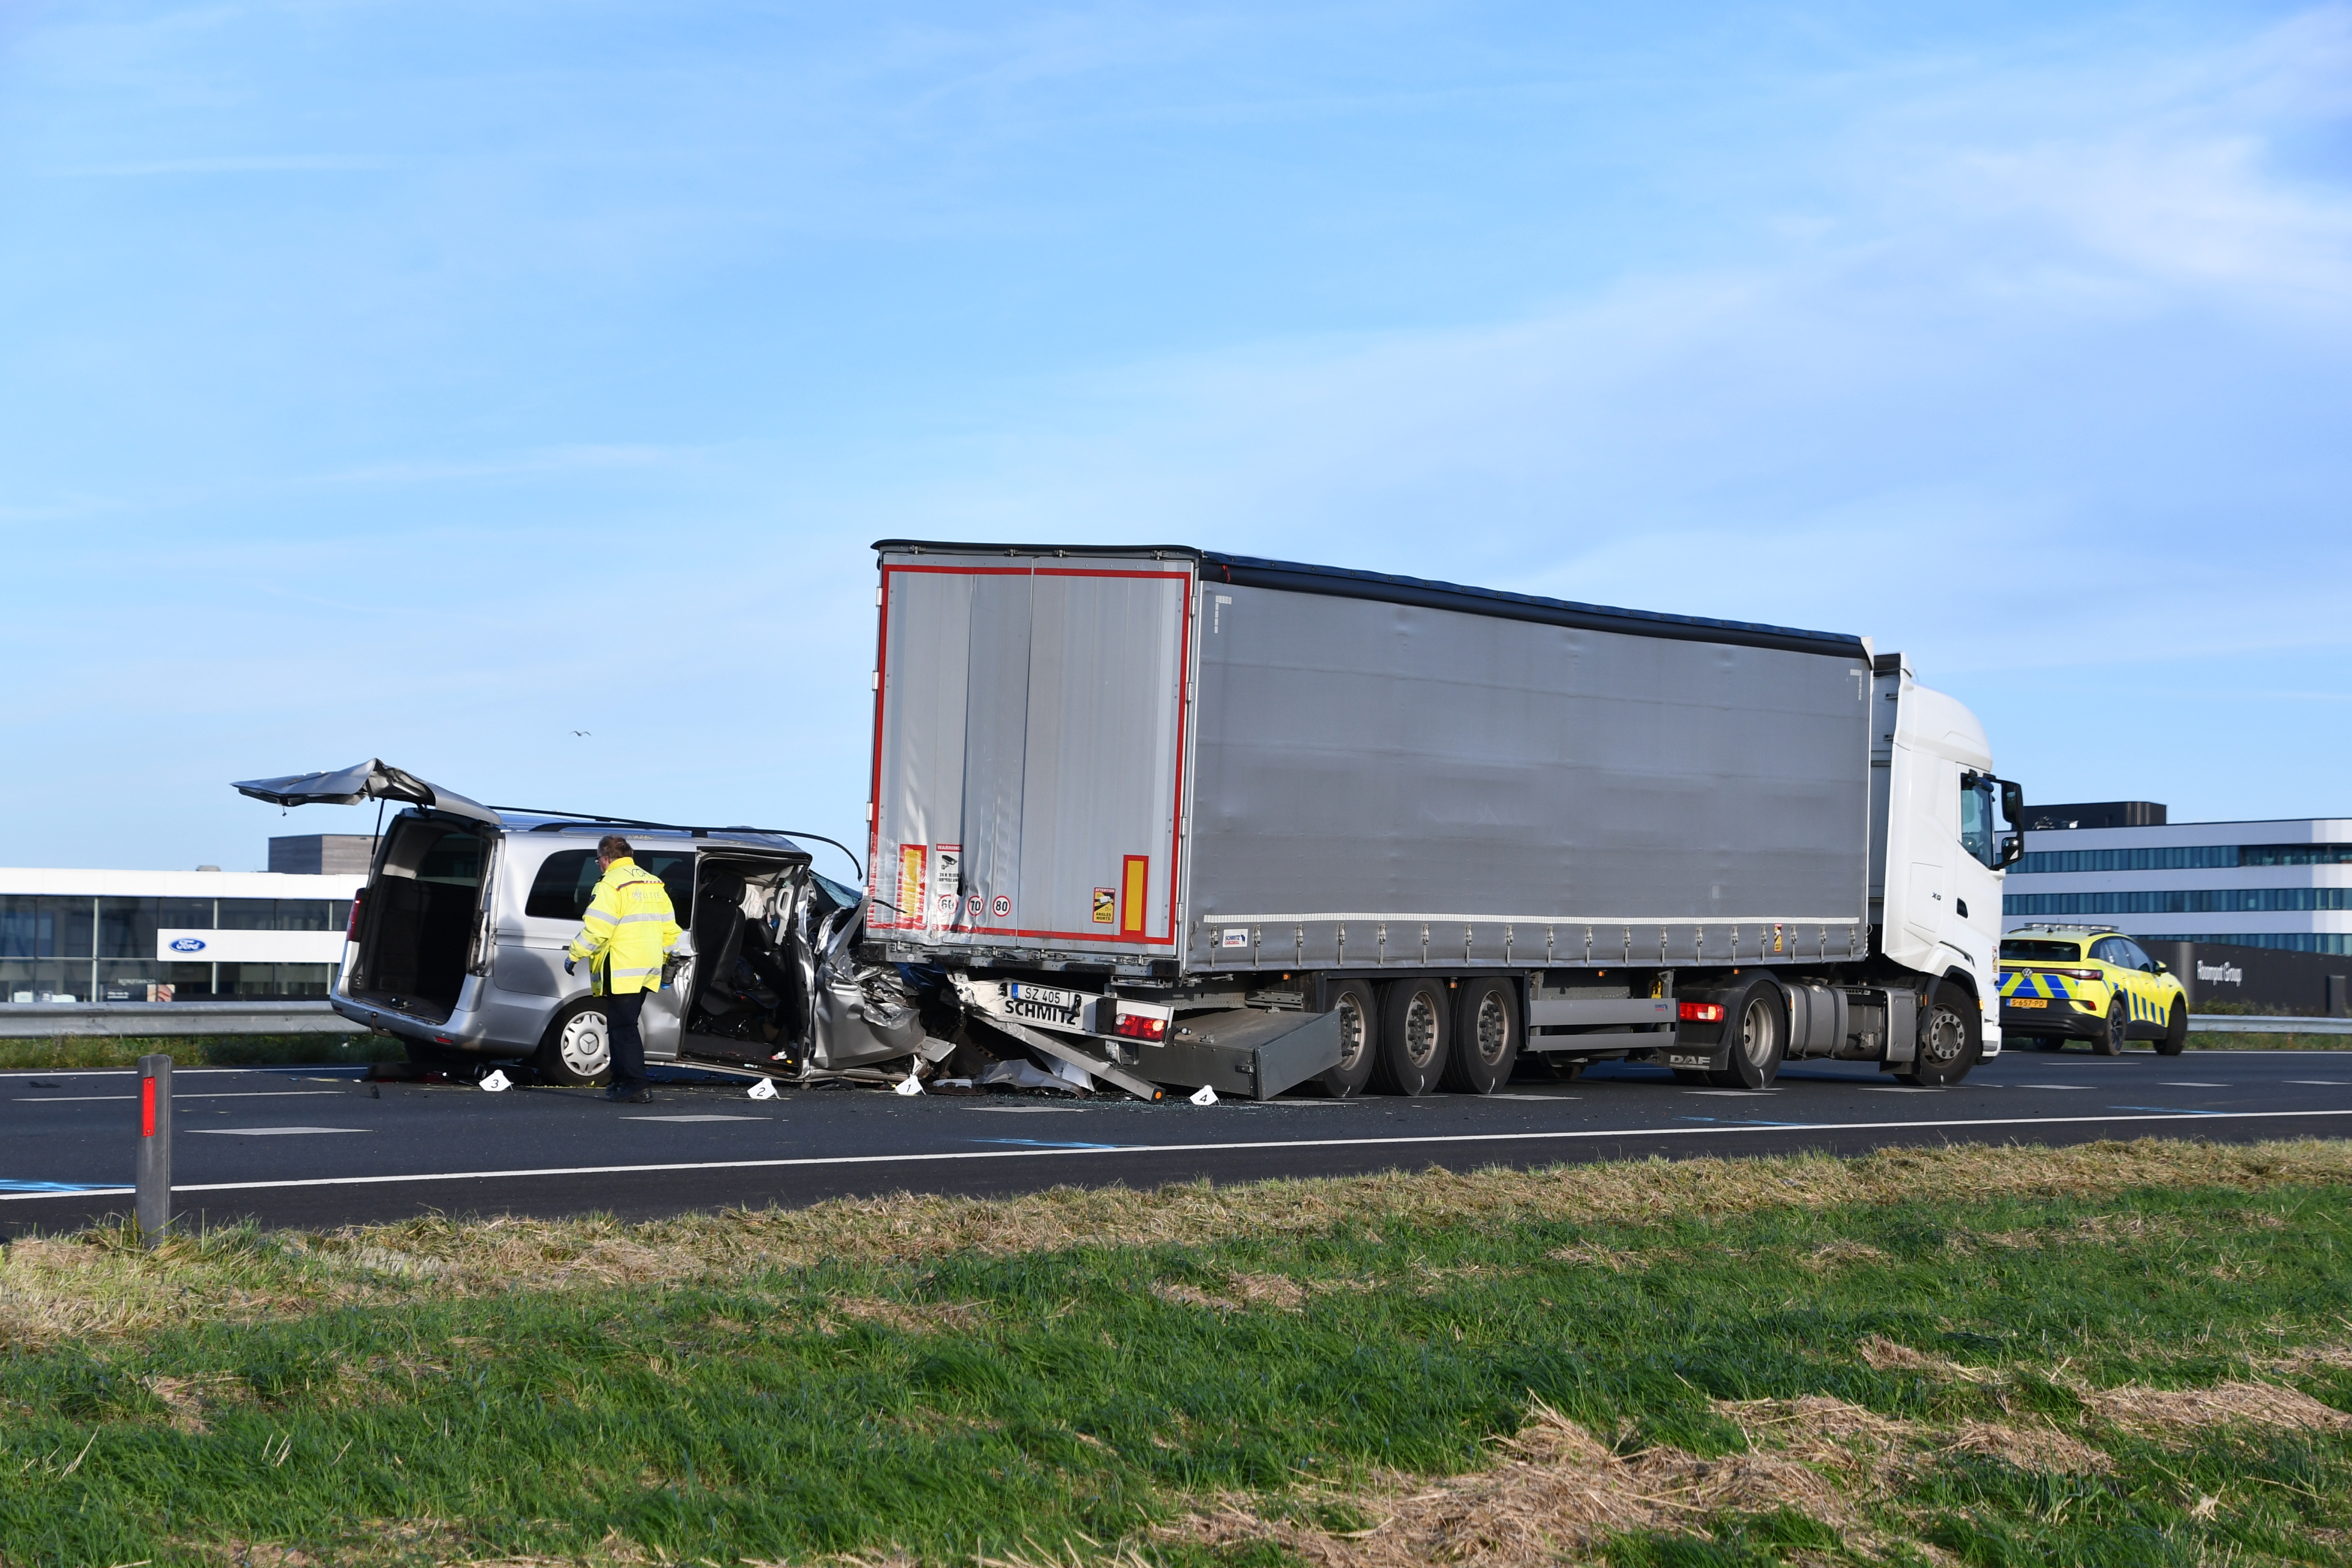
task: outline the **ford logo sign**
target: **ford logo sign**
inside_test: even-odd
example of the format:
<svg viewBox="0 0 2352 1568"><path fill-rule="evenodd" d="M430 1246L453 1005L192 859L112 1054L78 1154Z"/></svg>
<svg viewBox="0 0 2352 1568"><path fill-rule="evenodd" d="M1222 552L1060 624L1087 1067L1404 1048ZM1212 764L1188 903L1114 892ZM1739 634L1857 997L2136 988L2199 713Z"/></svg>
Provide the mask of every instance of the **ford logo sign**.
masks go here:
<svg viewBox="0 0 2352 1568"><path fill-rule="evenodd" d="M169 945L171 950L180 953L196 953L205 950L206 943L202 939L190 936L184 936L173 940Z"/></svg>

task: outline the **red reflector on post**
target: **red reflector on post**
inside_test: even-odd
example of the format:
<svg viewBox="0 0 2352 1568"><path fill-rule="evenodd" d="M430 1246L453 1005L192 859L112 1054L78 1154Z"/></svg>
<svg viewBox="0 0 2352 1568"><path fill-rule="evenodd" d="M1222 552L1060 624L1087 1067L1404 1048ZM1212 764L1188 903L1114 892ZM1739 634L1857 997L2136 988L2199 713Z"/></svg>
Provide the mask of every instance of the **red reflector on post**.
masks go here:
<svg viewBox="0 0 2352 1568"><path fill-rule="evenodd" d="M1684 1021L1706 1022L1717 1022L1722 1020L1725 1015L1725 1009L1717 1004L1693 1002L1682 1002L1678 1008L1678 1018Z"/></svg>
<svg viewBox="0 0 2352 1568"><path fill-rule="evenodd" d="M151 1076L142 1078L141 1134L142 1138L152 1138L156 1133L156 1081Z"/></svg>

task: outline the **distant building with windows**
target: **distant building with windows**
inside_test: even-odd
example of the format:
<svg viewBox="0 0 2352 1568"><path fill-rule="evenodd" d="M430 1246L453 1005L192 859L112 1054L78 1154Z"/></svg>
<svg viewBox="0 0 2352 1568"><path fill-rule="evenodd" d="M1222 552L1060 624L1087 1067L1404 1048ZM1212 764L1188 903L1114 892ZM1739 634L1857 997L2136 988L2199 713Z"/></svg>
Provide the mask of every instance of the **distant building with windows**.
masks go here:
<svg viewBox="0 0 2352 1568"><path fill-rule="evenodd" d="M2029 808L2023 858L2009 871L2003 904L2004 930L2040 921L2109 923L2139 941L2219 945L2327 955L2352 955L2352 818L2170 823L2164 805L2151 802L2098 802Z"/></svg>
<svg viewBox="0 0 2352 1568"><path fill-rule="evenodd" d="M341 962L352 902L365 882L372 841L364 836L312 835L271 841L269 863L306 865L303 871L225 872L211 868L185 872L0 868L0 1002L221 1000L256 997L325 997Z"/></svg>

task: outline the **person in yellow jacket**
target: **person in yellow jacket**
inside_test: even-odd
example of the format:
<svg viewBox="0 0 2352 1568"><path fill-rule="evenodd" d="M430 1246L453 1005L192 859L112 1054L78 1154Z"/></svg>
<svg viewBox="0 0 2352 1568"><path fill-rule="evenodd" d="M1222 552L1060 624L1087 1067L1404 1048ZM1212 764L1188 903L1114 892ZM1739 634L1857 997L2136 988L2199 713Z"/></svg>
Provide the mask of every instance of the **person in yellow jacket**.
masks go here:
<svg viewBox="0 0 2352 1568"><path fill-rule="evenodd" d="M645 997L663 985L664 960L681 933L671 900L659 878L635 864L632 846L619 835L605 835L598 844L601 873L581 929L568 948L564 969L571 975L582 960L590 962L593 994L604 997L612 1068L607 1100L643 1103L651 1100L639 1022Z"/></svg>

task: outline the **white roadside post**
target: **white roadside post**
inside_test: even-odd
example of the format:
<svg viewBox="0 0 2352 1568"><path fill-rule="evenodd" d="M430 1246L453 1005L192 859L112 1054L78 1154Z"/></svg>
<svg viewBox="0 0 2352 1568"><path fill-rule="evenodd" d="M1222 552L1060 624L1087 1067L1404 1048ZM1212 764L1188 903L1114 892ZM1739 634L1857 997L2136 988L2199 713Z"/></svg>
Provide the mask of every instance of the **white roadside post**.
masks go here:
<svg viewBox="0 0 2352 1568"><path fill-rule="evenodd" d="M141 1057L138 1101L139 1135L136 1166L135 1221L143 1245L153 1247L162 1240L171 1220L171 1079L173 1061L167 1054Z"/></svg>

